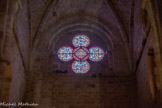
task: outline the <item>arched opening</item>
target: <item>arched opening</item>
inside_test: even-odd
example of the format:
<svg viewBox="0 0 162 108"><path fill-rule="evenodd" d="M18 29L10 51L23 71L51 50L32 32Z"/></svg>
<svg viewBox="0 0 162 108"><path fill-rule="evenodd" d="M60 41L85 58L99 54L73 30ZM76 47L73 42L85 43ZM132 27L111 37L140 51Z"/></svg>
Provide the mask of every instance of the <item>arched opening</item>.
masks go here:
<svg viewBox="0 0 162 108"><path fill-rule="evenodd" d="M156 101L159 99L160 95L160 88L159 75L157 69L157 67L156 62L157 64L155 57L154 49L153 48L149 48L148 55L148 69L149 77L150 85L150 89L152 97L153 100Z"/></svg>

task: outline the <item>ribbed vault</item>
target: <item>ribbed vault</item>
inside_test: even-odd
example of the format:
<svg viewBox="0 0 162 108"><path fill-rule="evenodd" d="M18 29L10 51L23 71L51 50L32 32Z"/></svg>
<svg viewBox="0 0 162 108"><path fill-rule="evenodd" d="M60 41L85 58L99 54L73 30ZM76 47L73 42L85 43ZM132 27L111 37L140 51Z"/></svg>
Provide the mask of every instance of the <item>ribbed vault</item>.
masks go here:
<svg viewBox="0 0 162 108"><path fill-rule="evenodd" d="M130 51L130 47L128 42L128 38L119 17L118 16L110 1L104 0L98 0L95 4L93 1L89 1L88 4L84 4L84 0L83 2L84 6L78 6L78 4L73 3L76 1L67 1L63 3L60 1L56 3L56 1L51 1L48 7L44 12L39 24L39 25L35 33L36 34L32 36L33 54L35 59L36 54L39 50L43 51L44 48L44 54L47 50L47 55L52 55L56 56L55 53L58 49L58 46L56 49L56 47L61 39L64 38L68 40L70 34L74 36L78 34L89 34L90 37L94 40L95 40L95 36L99 37L105 44L105 50L108 57L107 60L109 62L108 64L112 67L108 67L111 69L109 70L113 70L115 74L124 75L129 75L132 70L132 64ZM59 8L60 6L65 7L63 8ZM32 58L31 62L33 62L34 59ZM120 67L118 69L114 68L116 67ZM72 9L71 6L75 6ZM119 63L119 59L121 60ZM35 63L30 63L33 64Z"/></svg>

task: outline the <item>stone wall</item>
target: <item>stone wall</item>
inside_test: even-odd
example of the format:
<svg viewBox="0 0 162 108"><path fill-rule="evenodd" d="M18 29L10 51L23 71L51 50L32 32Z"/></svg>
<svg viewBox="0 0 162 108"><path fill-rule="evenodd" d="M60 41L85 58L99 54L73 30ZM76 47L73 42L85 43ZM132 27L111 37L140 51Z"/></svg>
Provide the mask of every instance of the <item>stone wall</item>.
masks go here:
<svg viewBox="0 0 162 108"><path fill-rule="evenodd" d="M142 9L142 0L137 0L136 2L135 0L135 4L134 23L134 36L133 43L134 57L134 61L136 74L137 88L137 92L138 108L156 108L154 101L153 101L150 89L150 84L148 68L148 52L150 47L153 47L154 49L153 38L152 29L150 23L151 25L150 18L147 12L147 7L146 9Z"/></svg>
<svg viewBox="0 0 162 108"><path fill-rule="evenodd" d="M24 92L23 89L24 91L25 81L25 69L24 69L21 57L16 43L14 37L13 39L12 45L11 49L12 53L11 63L12 69L11 73L12 71L11 75L12 73L11 80L11 86L10 93L10 97L9 101L12 102L18 102L22 101L23 96L22 98Z"/></svg>
<svg viewBox="0 0 162 108"><path fill-rule="evenodd" d="M98 78L100 79L100 93L101 103L101 107L99 108L137 108L136 97L136 86L135 77L130 76L126 77L122 76L116 77L112 77L108 76L110 77L102 77Z"/></svg>
<svg viewBox="0 0 162 108"><path fill-rule="evenodd" d="M141 57L142 52L146 42L146 38L147 39L150 28L149 28L149 24L145 24L149 22L145 22L144 23L145 19L144 17L148 17L146 15L142 15L142 14L144 10L142 10L142 0L138 0L135 2L134 11L134 31L133 42L133 46L134 60L134 64L138 65L139 61L139 60ZM149 30L145 31L144 29L144 25L147 25L148 26L147 29Z"/></svg>
<svg viewBox="0 0 162 108"><path fill-rule="evenodd" d="M28 68L29 52L29 26L28 17L27 4L27 0L23 0L22 2L22 6L20 3L19 5L19 9L15 15L14 19L13 28L13 32L11 47L11 69L12 75L10 95L10 102L21 102L23 99L25 83L27 68Z"/></svg>
<svg viewBox="0 0 162 108"><path fill-rule="evenodd" d="M70 1L63 2L59 1L53 2L53 7L48 1L48 5L39 5L37 0L30 2L34 4L30 4L32 13L32 17L31 21L33 26L31 33L33 37L30 37L30 28L28 18L29 17L28 13L27 0L22 0L22 4L21 9L17 13L15 17L14 24L14 37L12 37L11 57L12 73L12 82L10 96L10 102L20 101L29 102L34 102L39 104L38 108L79 108L120 108L136 108L136 87L135 78L130 75L131 70L128 65L130 65L128 61L127 55L128 51L124 50L130 47L123 46L128 42L119 35L123 35L122 30L116 32L121 25L117 23L119 19L114 16L122 11L125 15L120 15L126 25L125 28L127 32L129 31L128 26L129 21L129 17L128 13L131 6L125 10L128 4L121 4L125 7L118 12L114 12L111 6L106 4L108 2L103 2L99 0L97 2L93 2L93 0L87 4L86 0L84 2L80 1L83 5L80 4L76 1L68 0ZM99 64L91 63L94 68L92 74L78 75L67 69L71 66L59 62L55 60L55 65L53 59L51 53L54 49L48 49L49 41L44 40L51 40L51 36L46 31L49 27L53 30L55 26L53 23L53 21L57 22L58 19L65 15L65 17L72 13L84 14L84 10L88 13L92 13L96 16L102 17L104 18L99 18L100 22L98 20L94 20L98 22L93 26L102 29L104 28L95 25L102 22L106 26L110 26L109 28L113 35L112 36L113 41L105 41L109 44L111 43L115 44L114 49L107 49L107 52L113 54L105 59L109 62L101 62ZM80 30L84 28L88 30L91 26L91 22L87 22L90 20L82 20L78 19L81 24L85 21L85 26L81 27ZM38 47L35 45L31 53L29 49L30 48L29 43L30 39L36 40ZM106 6L101 10L105 10L108 14L103 11L105 16L100 16L100 10L101 6ZM57 69L68 70L68 73L57 73L56 71ZM100 34L102 38L106 38L96 29L92 28L94 32ZM137 40L135 43L136 45L138 41L138 47L142 48L140 42ZM44 7L47 8L51 5L51 10L43 9ZM137 58L139 57L141 51L138 51ZM47 11L47 13L40 13L43 11ZM40 3L47 3L42 0ZM82 10L82 6L87 8ZM93 35L93 40L97 39ZM61 17L55 17L59 15L60 13ZM52 43L51 46L55 45L55 43ZM120 6L116 6L116 8L120 8ZM75 30L75 26L71 29ZM34 9L37 4L37 9ZM110 37L110 34L105 36ZM71 8L73 6L77 9ZM63 31L66 35L68 33ZM59 8L61 7L67 7L65 8ZM106 19L105 23L103 19ZM42 22L38 20L39 18ZM101 45L102 42L98 44ZM40 17L44 16L45 18ZM76 12L72 12L76 10Z"/></svg>
<svg viewBox="0 0 162 108"><path fill-rule="evenodd" d="M71 62L63 62L59 60L56 51L49 51L52 49L47 49L45 44L42 48L42 46L34 50L33 50L31 58L30 66L30 72L27 76L28 81L27 90L25 93L25 101L31 101L39 104L38 108L44 108L46 107L51 108L55 107L56 108L103 108L111 107L116 108L120 107L123 108L136 108L136 88L135 77L131 76L120 76L123 75L111 68L110 70L107 70L107 66L102 67L102 63L108 59L104 59L101 62L91 63L92 70L85 74L76 74L71 70L70 65L71 67ZM62 42L57 43L57 49L62 46ZM112 74L113 72L119 74ZM123 70L119 71L123 73ZM71 43L71 39L70 41L69 43ZM53 52L51 53L48 52Z"/></svg>
<svg viewBox="0 0 162 108"><path fill-rule="evenodd" d="M90 76L84 75L73 75L69 73L49 73L47 74L33 74L30 79L34 79L32 89L30 87L30 90L26 93L28 97L27 101L31 101L39 104L38 108L46 108L44 107L53 108L53 107L58 108L106 108L110 107L117 108L121 107L122 108L137 108L136 97L136 87L135 78L133 77L126 77L102 76L98 75L94 76L94 75Z"/></svg>
<svg viewBox="0 0 162 108"><path fill-rule="evenodd" d="M151 47L153 43L151 37L152 36L150 33L150 37L148 41L147 40L147 45L146 45L140 61L139 65L137 69L136 75L137 79L137 86L138 98L138 102L139 108L147 107L148 108L154 108L154 104L151 93L150 88L150 83L148 69L148 52L150 45Z"/></svg>

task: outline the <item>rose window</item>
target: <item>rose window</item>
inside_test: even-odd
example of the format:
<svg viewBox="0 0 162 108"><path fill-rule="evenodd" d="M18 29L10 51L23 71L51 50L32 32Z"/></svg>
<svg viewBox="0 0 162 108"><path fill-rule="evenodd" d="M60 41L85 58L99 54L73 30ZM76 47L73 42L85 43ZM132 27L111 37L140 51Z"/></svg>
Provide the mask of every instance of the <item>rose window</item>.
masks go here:
<svg viewBox="0 0 162 108"><path fill-rule="evenodd" d="M87 60L89 59L90 60L96 62L102 60L104 56L104 52L101 48L97 47L91 47L90 49L86 48L88 47L90 43L90 39L85 35L78 35L73 38L72 42L75 48L74 49L68 46L64 46L59 49L58 52L58 56L60 60L65 61L69 61L73 59L74 59L74 61L71 66L72 70L76 73L87 73L90 69L90 65Z"/></svg>

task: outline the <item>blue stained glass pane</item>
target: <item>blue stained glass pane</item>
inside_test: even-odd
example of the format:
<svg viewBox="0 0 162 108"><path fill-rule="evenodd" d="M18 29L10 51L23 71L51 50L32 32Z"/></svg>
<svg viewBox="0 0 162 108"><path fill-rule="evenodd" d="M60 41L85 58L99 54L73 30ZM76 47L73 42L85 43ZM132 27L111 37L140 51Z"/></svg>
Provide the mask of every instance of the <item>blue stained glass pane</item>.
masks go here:
<svg viewBox="0 0 162 108"><path fill-rule="evenodd" d="M90 44L90 42L89 38L85 35L78 35L73 38L72 42L74 46L75 47L77 47L73 50L71 47L65 46L66 47L61 47L58 51L58 56L60 60L65 61L69 61L73 59L74 57L74 60L77 60L73 62L71 66L72 70L76 73L87 73L90 69L90 65L87 60L89 58L91 60L96 62L102 60L104 56L104 52L101 48L97 47L93 47L88 50L86 47Z"/></svg>
<svg viewBox="0 0 162 108"><path fill-rule="evenodd" d="M61 47L58 51L58 55L59 59L65 61L69 61L73 59L73 54L72 56L73 49L70 47Z"/></svg>
<svg viewBox="0 0 162 108"><path fill-rule="evenodd" d="M74 37L72 41L73 45L76 47L81 47L79 46L87 47L90 43L90 42L89 38L85 35L78 35Z"/></svg>
<svg viewBox="0 0 162 108"><path fill-rule="evenodd" d="M86 61L74 61L72 64L72 70L76 73L87 73L89 71L90 67L89 63Z"/></svg>
<svg viewBox="0 0 162 108"><path fill-rule="evenodd" d="M104 55L104 53L102 49L98 47L93 47L89 49L89 54L90 52L89 58L90 60L95 61L99 61L103 59Z"/></svg>

